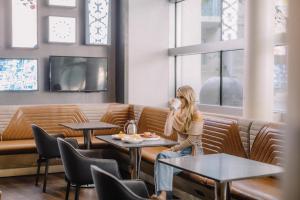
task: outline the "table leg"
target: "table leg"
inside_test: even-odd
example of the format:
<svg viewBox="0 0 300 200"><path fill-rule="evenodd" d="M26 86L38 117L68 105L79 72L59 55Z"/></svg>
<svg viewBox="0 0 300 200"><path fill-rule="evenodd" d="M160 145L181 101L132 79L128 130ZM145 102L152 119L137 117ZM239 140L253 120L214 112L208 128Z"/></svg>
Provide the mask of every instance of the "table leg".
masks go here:
<svg viewBox="0 0 300 200"><path fill-rule="evenodd" d="M215 200L227 200L228 188L228 183L226 182L218 183L220 182L215 182Z"/></svg>
<svg viewBox="0 0 300 200"><path fill-rule="evenodd" d="M83 130L84 140L84 144L86 149L91 149L91 131L89 130Z"/></svg>
<svg viewBox="0 0 300 200"><path fill-rule="evenodd" d="M140 171L141 155L141 148L130 148L129 151L130 149L130 153L131 169L131 178L134 179L139 179L140 175Z"/></svg>

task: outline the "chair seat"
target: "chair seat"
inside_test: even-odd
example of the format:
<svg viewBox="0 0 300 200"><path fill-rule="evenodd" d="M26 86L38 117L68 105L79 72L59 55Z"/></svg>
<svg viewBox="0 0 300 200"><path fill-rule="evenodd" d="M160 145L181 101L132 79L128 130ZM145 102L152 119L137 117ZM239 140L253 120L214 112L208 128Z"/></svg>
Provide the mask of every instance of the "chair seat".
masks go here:
<svg viewBox="0 0 300 200"><path fill-rule="evenodd" d="M15 140L1 141L0 144L0 155L9 154L13 154L32 153L36 153L36 147L34 139L27 139L25 140Z"/></svg>
<svg viewBox="0 0 300 200"><path fill-rule="evenodd" d="M277 179L269 177L265 177L267 178L261 178L251 179L239 181L235 181L232 183L231 192L233 195L239 198L250 200L258 200L256 199L263 200L277 200L281 199L280 181Z"/></svg>
<svg viewBox="0 0 300 200"><path fill-rule="evenodd" d="M142 148L142 156L143 160L147 161L151 163L154 163L156 158L159 153L168 148L166 147L144 147L146 148Z"/></svg>

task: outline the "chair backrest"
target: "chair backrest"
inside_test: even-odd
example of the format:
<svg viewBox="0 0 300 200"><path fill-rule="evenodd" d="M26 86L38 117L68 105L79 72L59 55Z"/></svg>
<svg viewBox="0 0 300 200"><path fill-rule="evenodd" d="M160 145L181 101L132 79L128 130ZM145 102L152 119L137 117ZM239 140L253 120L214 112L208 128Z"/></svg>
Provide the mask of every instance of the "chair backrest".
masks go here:
<svg viewBox="0 0 300 200"><path fill-rule="evenodd" d="M60 157L60 153L59 151L57 142L55 137L50 136L45 130L38 126L34 124L32 126L32 130L35 141L38 154L43 157L47 158L56 157Z"/></svg>
<svg viewBox="0 0 300 200"><path fill-rule="evenodd" d="M247 156L240 137L239 133L239 129L236 121L232 120L210 119L205 119L204 122L202 138L202 142L203 148L205 154L218 153L225 153L242 157L246 157Z"/></svg>
<svg viewBox="0 0 300 200"><path fill-rule="evenodd" d="M177 134L172 134L172 135L168 137L164 135L164 131L165 125L169 111L168 109L158 108L149 107L145 107L142 112L139 120L138 127L138 131L139 133L148 132L154 132L162 137L173 140L177 141Z"/></svg>
<svg viewBox="0 0 300 200"><path fill-rule="evenodd" d="M253 143L250 154L250 159L270 164L278 165L282 165L283 163L284 142L283 133L283 129L281 128L275 128L268 125L266 125L259 131Z"/></svg>
<svg viewBox="0 0 300 200"><path fill-rule="evenodd" d="M138 196L134 193L125 185L118 179L114 176L107 172L95 166L91 166L91 170L97 193L98 200L146 200L145 198L141 197Z"/></svg>
<svg viewBox="0 0 300 200"><path fill-rule="evenodd" d="M57 140L60 153L65 172L66 177L71 183L78 184L91 184L93 183L91 174L90 170L90 166L84 164L86 157L82 156L73 146L63 139L59 138Z"/></svg>

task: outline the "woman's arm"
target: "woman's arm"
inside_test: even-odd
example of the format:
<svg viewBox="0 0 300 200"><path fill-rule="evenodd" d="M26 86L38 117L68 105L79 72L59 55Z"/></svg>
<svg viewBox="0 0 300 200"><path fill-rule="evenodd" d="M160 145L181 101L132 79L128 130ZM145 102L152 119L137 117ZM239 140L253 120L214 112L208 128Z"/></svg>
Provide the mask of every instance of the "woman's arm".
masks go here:
<svg viewBox="0 0 300 200"><path fill-rule="evenodd" d="M202 118L197 118L196 120L192 121L192 122L189 129L186 134L188 135L186 139L185 140L180 142L180 144L176 145L171 148L172 151L179 151L191 146L197 145L197 144L201 143L201 136L203 128L203 122Z"/></svg>
<svg viewBox="0 0 300 200"><path fill-rule="evenodd" d="M175 110L171 110L167 118L164 129L164 135L169 136L173 134L173 128L174 116L176 111Z"/></svg>

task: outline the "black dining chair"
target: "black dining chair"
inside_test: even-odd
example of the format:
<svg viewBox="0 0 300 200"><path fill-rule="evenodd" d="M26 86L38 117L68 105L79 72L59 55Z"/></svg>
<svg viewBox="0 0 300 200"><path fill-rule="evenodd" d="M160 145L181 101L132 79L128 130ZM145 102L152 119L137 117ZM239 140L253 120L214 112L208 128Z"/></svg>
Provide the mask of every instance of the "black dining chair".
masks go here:
<svg viewBox="0 0 300 200"><path fill-rule="evenodd" d="M64 138L64 134L55 134L49 135L45 130L38 126L34 124L32 126L33 134L35 141L38 154L37 165L37 170L35 184L37 186L39 181L40 169L42 163L45 163L44 184L43 182L43 192L46 192L47 178L48 174L49 160L52 159L56 158L60 158L60 153L58 148L57 139L58 138ZM70 143L76 147L78 147L78 145L77 140L73 139L67 139Z"/></svg>
<svg viewBox="0 0 300 200"><path fill-rule="evenodd" d="M79 199L80 186L93 184L92 174L90 169L91 165L95 165L110 173L119 178L121 178L117 163L115 160L109 159L105 159L91 158L93 155L90 150L82 150L76 149L70 144L62 138L58 138L57 140L65 172L67 184L66 195L65 199L68 200L69 198L70 186L73 185L75 186L75 200Z"/></svg>
<svg viewBox="0 0 300 200"><path fill-rule="evenodd" d="M93 165L91 168L92 174L96 189L98 200L149 200L149 194L147 188L145 184L142 180L121 180L117 177L110 173L98 167Z"/></svg>

